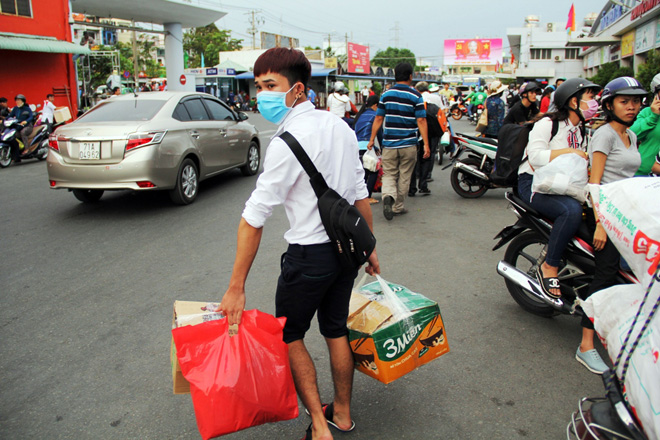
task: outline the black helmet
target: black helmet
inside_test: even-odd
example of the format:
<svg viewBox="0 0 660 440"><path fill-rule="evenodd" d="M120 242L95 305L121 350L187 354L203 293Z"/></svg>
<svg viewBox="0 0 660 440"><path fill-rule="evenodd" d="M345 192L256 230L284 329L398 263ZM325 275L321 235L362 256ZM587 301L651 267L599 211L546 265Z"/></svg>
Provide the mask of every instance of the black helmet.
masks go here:
<svg viewBox="0 0 660 440"><path fill-rule="evenodd" d="M568 103L569 99L579 93L582 93L588 89L600 90L602 87L586 79L580 78L572 78L567 80L559 86L555 92L554 100L555 106L559 109L563 107Z"/></svg>
<svg viewBox="0 0 660 440"><path fill-rule="evenodd" d="M26 102L26 98L23 94L20 94L16 95L14 99L16 100L20 99L21 100L24 102Z"/></svg>
<svg viewBox="0 0 660 440"><path fill-rule="evenodd" d="M538 93L542 90L540 86L535 82L534 81L530 81L530 82L525 83L521 86L519 90L519 94L521 97L525 94L531 91L535 91Z"/></svg>

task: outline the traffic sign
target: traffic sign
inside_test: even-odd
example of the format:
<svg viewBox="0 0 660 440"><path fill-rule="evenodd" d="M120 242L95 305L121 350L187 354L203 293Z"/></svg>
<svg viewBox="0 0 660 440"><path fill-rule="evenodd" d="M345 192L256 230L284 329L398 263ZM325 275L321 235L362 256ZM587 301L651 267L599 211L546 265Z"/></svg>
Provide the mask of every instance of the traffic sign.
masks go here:
<svg viewBox="0 0 660 440"><path fill-rule="evenodd" d="M123 73L123 77L125 78L129 78L130 76L130 72L127 70L126 69Z"/></svg>
<svg viewBox="0 0 660 440"><path fill-rule="evenodd" d="M186 83L186 77L183 73L180 77L180 83L183 85L187 84Z"/></svg>

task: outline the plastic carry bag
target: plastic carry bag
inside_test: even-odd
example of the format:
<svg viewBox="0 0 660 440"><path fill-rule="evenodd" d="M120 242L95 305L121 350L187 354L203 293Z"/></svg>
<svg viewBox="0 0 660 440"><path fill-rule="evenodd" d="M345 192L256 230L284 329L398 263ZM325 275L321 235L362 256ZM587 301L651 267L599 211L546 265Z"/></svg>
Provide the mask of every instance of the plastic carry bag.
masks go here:
<svg viewBox="0 0 660 440"><path fill-rule="evenodd" d="M443 146L449 146L451 141L451 136L449 131L445 131L442 136L440 140L440 144Z"/></svg>
<svg viewBox="0 0 660 440"><path fill-rule="evenodd" d="M658 266L660 258L660 177L635 177L604 185L588 185L589 190L600 220L609 238L615 245L643 286L648 285L652 275Z"/></svg>
<svg viewBox="0 0 660 440"><path fill-rule="evenodd" d="M377 171L378 161L378 156L374 148L367 150L362 157L363 165L364 169L373 172Z"/></svg>
<svg viewBox="0 0 660 440"><path fill-rule="evenodd" d="M566 195L572 197L581 202L586 202L586 186L588 182L588 162L583 158L575 154L563 154L556 158L546 165L534 170L534 174L532 186L532 192L557 195Z"/></svg>
<svg viewBox="0 0 660 440"><path fill-rule="evenodd" d="M257 310L244 311L237 335L230 336L227 318L195 325L179 327L171 330L183 376L189 381L198 427L204 440L266 423L292 419L298 417L298 404L288 358L288 348L281 338L286 318L277 318Z"/></svg>

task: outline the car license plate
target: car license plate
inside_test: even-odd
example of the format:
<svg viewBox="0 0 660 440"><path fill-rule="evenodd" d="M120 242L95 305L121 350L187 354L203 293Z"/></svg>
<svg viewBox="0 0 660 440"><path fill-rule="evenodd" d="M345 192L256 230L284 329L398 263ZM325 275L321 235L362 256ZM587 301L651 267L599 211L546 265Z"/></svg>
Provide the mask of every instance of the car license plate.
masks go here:
<svg viewBox="0 0 660 440"><path fill-rule="evenodd" d="M80 148L79 153L79 159L83 160L87 160L100 159L100 142L83 142L79 143Z"/></svg>

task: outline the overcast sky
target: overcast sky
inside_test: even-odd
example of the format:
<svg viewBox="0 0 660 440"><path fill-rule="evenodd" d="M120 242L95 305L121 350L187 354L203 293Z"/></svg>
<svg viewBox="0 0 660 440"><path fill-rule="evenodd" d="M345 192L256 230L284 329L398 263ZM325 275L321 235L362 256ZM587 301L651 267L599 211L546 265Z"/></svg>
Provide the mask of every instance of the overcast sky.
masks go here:
<svg viewBox="0 0 660 440"><path fill-rule="evenodd" d="M251 46L251 37L248 33L250 10L262 10L258 15L264 22L257 26L259 30L299 38L302 45L321 46L331 32L333 41L343 41L347 33L349 41L370 46L372 58L378 49L395 46L395 29L398 21L399 47L409 48L419 57L430 59L436 56L440 65L444 39L468 38L502 38L505 54L509 52L506 31L507 27L522 27L527 15L539 15L542 24L549 22L559 22L565 27L571 4L575 4L578 29L589 12L599 13L605 4L606 0L580 0L572 2L567 0L503 0L498 2L491 0L451 0L404 2L397 2L389 0L334 0L330 2L291 0L249 0L236 7L234 2L222 0L220 5L229 15L215 23L220 27L231 30L233 38L244 38L244 46Z"/></svg>

